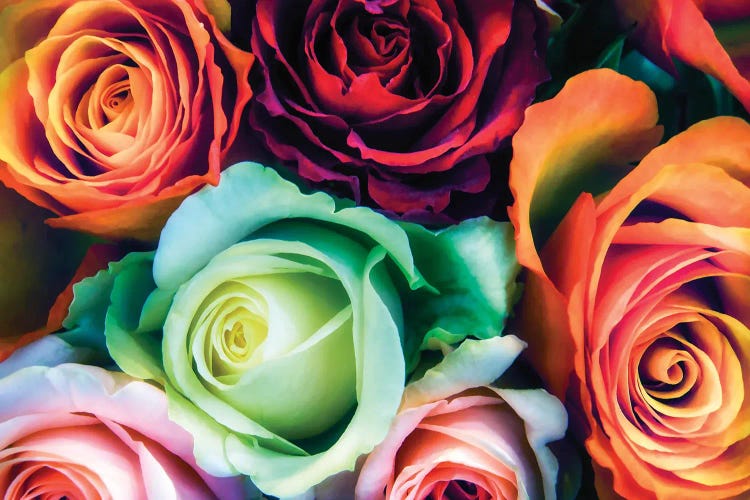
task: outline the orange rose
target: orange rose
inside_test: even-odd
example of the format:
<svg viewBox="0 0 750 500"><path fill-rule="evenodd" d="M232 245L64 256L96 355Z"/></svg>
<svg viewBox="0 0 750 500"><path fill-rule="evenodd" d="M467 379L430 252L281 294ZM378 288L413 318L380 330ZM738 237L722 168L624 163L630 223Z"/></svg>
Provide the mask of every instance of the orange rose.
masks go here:
<svg viewBox="0 0 750 500"><path fill-rule="evenodd" d="M674 71L673 57L719 79L736 97L750 111L750 3L744 0L616 0L615 4L624 25L636 25L631 38L652 60L668 71Z"/></svg>
<svg viewBox="0 0 750 500"><path fill-rule="evenodd" d="M0 122L11 125L0 132L0 159L8 165L0 170L0 180L37 204L62 216L49 222L54 226L76 229L108 237L155 238L169 214L185 196L206 183L218 183L221 160L236 136L240 115L251 94L247 78L253 56L233 47L222 34L201 0L0 0L0 46Z"/></svg>
<svg viewBox="0 0 750 500"><path fill-rule="evenodd" d="M525 123L514 138L510 180L516 202L509 212L516 229L519 261L529 269L521 321L529 346L529 356L553 392L563 399L594 463L597 489L603 498L721 498L747 496L750 486L750 292L750 125L738 118L717 118L701 122L648 153L660 139L655 98L646 86L608 70L593 70L572 78L556 98L528 108ZM635 169L628 165L648 152Z"/></svg>

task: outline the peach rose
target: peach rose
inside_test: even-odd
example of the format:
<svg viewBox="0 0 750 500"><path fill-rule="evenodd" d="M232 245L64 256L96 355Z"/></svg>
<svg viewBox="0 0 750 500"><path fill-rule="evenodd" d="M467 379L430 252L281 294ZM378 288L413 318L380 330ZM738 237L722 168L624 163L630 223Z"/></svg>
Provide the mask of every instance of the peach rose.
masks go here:
<svg viewBox="0 0 750 500"><path fill-rule="evenodd" d="M17 500L33 498L50 499L174 500L243 499L243 487L239 478L222 479L211 477L196 466L192 453L193 439L188 433L168 419L166 394L155 387L120 373L109 372L96 367L73 364L22 367L8 375L0 363L0 371L5 375L0 381L0 488L6 500ZM43 352L23 353L25 358L54 364L54 359L71 355L61 340L50 337L25 348Z"/></svg>
<svg viewBox="0 0 750 500"><path fill-rule="evenodd" d="M169 214L185 196L206 183L217 184L222 159L236 136L240 115L251 94L247 78L253 56L232 46L220 31L201 0L0 0L0 122L7 124L0 134L0 159L8 165L0 168L0 180L37 204L62 216L49 223L112 238L155 238Z"/></svg>
<svg viewBox="0 0 750 500"><path fill-rule="evenodd" d="M572 77L556 98L531 107L515 139L510 181L516 202L509 212L516 228L518 260L530 270L522 308L523 330L529 343L529 357L555 394L564 401L593 461L598 492L602 498L747 498L750 483L750 263L750 125L740 119L725 117L702 121L653 150L660 138L655 97L646 86L608 70L595 70ZM629 165L646 154L637 167Z"/></svg>
<svg viewBox="0 0 750 500"><path fill-rule="evenodd" d="M482 499L555 499L559 463L547 444L562 438L567 426L567 416L559 401L541 389L514 390L489 386L512 364L525 345L515 336L507 336L481 340L467 340L422 378L407 387L401 408L386 439L369 456L361 469L356 487L355 498L363 500L388 499Z"/></svg>

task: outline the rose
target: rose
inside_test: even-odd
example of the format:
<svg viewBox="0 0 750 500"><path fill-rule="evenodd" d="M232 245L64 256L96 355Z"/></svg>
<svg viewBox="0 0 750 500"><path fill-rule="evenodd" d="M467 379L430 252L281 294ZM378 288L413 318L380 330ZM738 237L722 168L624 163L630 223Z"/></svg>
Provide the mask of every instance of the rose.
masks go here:
<svg viewBox="0 0 750 500"><path fill-rule="evenodd" d="M519 259L529 270L522 316L530 357L555 394L564 400L593 460L599 494L609 499L615 493L626 498L721 498L746 496L750 488L750 463L743 458L750 443L750 339L748 298L750 294L750 125L740 119L724 117L700 122L654 150L660 135L655 98L646 86L610 71L598 70L573 77L555 99L531 107L515 139L510 181L517 200L510 212L517 234ZM629 164L648 152L628 175Z"/></svg>
<svg viewBox="0 0 750 500"><path fill-rule="evenodd" d="M18 125L0 132L0 159L8 165L0 168L0 180L37 204L63 216L49 221L52 226L76 229L108 237L154 238L170 213L186 195L206 183L217 183L222 158L236 136L241 111L251 96L247 76L253 56L233 47L223 36L201 0L95 0L78 0L0 2L0 42L4 46L0 62L0 121Z"/></svg>
<svg viewBox="0 0 750 500"><path fill-rule="evenodd" d="M542 389L514 389L494 387L490 385L505 372L525 346L515 335L478 341L468 339L421 378L407 386L401 408L386 438L369 456L360 471L356 489L356 498L364 500L383 498L391 499L412 498L443 498L510 499L557 498L555 490L559 465L548 444L563 437L567 426L567 416L561 403Z"/></svg>
<svg viewBox="0 0 750 500"><path fill-rule="evenodd" d="M167 402L164 393L155 387L121 373L108 372L100 368L75 364L62 364L58 366L24 366L0 379L0 487L6 499L38 498L185 499L243 499L242 483L238 480L213 478L197 467L192 456L192 437L167 418ZM30 360L43 360L54 365L55 361L72 355L59 339L48 337L27 347L40 352L26 354ZM0 364L1 372L10 360Z"/></svg>
<svg viewBox="0 0 750 500"><path fill-rule="evenodd" d="M416 217L432 217L445 211L455 193L480 193L487 187L492 169L485 155L498 149L520 125L524 109L534 97L535 87L547 77L543 55L546 44L546 20L532 1L475 2L460 0L419 1L395 0L371 2L348 0L308 3L303 6L268 0L259 0L249 20L236 19L233 24L252 31L251 44L262 71L264 85L251 107L251 122L276 156L296 164L300 175L314 182L339 185L364 201L387 210Z"/></svg>
<svg viewBox="0 0 750 500"><path fill-rule="evenodd" d="M322 192L303 196L296 186L258 164L241 163L226 170L218 187L205 189L187 199L167 222L155 254L134 253L74 288L75 298L65 323L70 337L96 338L104 328L108 350L121 369L137 377L152 379L167 387L171 417L195 436L197 462L216 475L247 473L261 490L279 497L300 494L332 474L353 467L357 457L370 451L385 435L401 400L408 361L426 331L428 343L445 338L458 342L470 331L480 336L495 336L502 328L514 290L515 261L508 226L485 219L472 220L437 235L415 225L398 224L366 208L343 208ZM437 297L416 268L417 255L425 271L443 294Z"/></svg>
<svg viewBox="0 0 750 500"><path fill-rule="evenodd" d="M746 49L749 43L748 28L750 21L750 5L741 1L707 0L619 0L615 3L623 24L635 26L630 39L655 62L668 71L676 71L672 58L680 60L720 80L738 99L750 111L750 58Z"/></svg>

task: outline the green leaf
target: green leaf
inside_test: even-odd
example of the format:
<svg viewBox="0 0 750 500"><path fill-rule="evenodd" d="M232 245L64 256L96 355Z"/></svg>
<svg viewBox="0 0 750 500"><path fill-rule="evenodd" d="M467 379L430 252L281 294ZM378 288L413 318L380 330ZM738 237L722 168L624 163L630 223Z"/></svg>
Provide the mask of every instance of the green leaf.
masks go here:
<svg viewBox="0 0 750 500"><path fill-rule="evenodd" d="M627 34L622 34L601 53L596 63L595 68L609 68L617 71L619 68L623 52L624 45L627 38Z"/></svg>

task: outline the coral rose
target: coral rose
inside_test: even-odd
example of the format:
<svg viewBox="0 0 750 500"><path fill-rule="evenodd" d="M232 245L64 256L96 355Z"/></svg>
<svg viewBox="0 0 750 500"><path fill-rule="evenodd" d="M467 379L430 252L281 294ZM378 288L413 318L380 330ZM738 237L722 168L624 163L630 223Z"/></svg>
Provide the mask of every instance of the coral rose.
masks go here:
<svg viewBox="0 0 750 500"><path fill-rule="evenodd" d="M370 455L361 470L356 488L356 498L363 500L390 499L470 499L484 500L556 498L556 487L559 465L548 444L562 438L567 427L567 416L560 402L543 390L498 388L489 385L503 374L525 346L515 335L484 340L467 340L421 379L407 386L402 406L385 440Z"/></svg>
<svg viewBox="0 0 750 500"><path fill-rule="evenodd" d="M670 72L675 70L673 58L680 60L718 79L736 96L746 109L750 110L750 3L742 0L617 0L615 4L623 23L629 25L636 24L631 38L635 44L655 62Z"/></svg>
<svg viewBox="0 0 750 500"><path fill-rule="evenodd" d="M252 94L246 79L253 56L233 47L222 34L201 0L150 0L26 0L0 3L0 43L4 47L0 60L0 122L15 125L0 132L0 159L8 165L0 169L0 180L40 206L63 216L49 223L109 237L155 238L169 214L185 196L205 183L217 183L222 159L237 133L240 112Z"/></svg>
<svg viewBox="0 0 750 500"><path fill-rule="evenodd" d="M750 487L750 328L750 125L737 118L717 118L701 122L651 151L660 138L655 98L646 86L605 69L574 76L556 98L531 107L515 139L510 183L517 200L509 213L516 227L519 261L530 269L522 314L530 357L556 395L563 399L594 463L598 492L602 498L746 498ZM637 167L628 166L648 151Z"/></svg>
<svg viewBox="0 0 750 500"><path fill-rule="evenodd" d="M235 18L232 24L252 33L251 46L262 70L264 87L251 107L251 125L261 133L274 155L297 164L300 176L330 187L331 183L364 202L395 212L435 219L449 207L453 193L482 193L490 180L491 166L485 155L497 149L520 125L525 107L533 100L536 86L547 77L543 55L547 40L547 22L541 9L529 0L482 2L463 0L347 0L300 2L258 0L251 22Z"/></svg>

